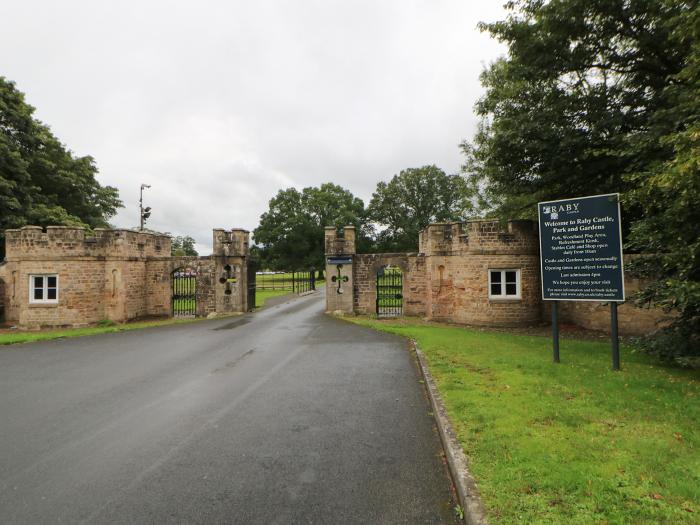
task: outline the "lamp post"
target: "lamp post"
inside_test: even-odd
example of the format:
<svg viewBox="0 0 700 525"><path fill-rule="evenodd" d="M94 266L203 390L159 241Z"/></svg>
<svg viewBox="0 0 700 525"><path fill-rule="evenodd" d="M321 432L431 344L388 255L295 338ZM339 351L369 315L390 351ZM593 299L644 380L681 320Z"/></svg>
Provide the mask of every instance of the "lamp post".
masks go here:
<svg viewBox="0 0 700 525"><path fill-rule="evenodd" d="M149 207L143 208L143 190L152 186L142 183L140 187L140 198L139 202L140 214L140 231L143 231L145 222L150 216L151 212L151 208Z"/></svg>

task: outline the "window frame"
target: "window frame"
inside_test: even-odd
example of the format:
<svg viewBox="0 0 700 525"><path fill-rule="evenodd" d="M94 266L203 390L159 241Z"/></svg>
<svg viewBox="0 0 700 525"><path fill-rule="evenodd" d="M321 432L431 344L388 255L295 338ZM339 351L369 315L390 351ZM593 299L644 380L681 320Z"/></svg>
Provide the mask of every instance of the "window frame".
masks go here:
<svg viewBox="0 0 700 525"><path fill-rule="evenodd" d="M44 305L49 305L58 304L59 300L59 275L56 273L43 273L41 274L29 274L29 304ZM42 299L35 299L35 290L38 289L35 285L35 278L42 277ZM48 281L50 277L55 277L56 281L55 287L48 287ZM48 290L55 289L55 299L48 299Z"/></svg>
<svg viewBox="0 0 700 525"><path fill-rule="evenodd" d="M511 268L507 268L503 269L499 268L488 268L488 296L490 300L521 300L521 269ZM515 272L516 278L515 285L516 283L516 294L506 294L506 272ZM492 283L492 272L499 272L501 276L501 294L492 294L492 284L500 284L498 283Z"/></svg>

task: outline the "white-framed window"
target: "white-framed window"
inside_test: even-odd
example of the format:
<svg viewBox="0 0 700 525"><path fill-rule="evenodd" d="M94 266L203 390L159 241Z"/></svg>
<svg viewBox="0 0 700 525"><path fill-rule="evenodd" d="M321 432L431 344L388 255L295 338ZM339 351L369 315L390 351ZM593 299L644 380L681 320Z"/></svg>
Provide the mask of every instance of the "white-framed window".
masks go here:
<svg viewBox="0 0 700 525"><path fill-rule="evenodd" d="M29 276L29 302L35 304L53 304L58 302L58 274L46 274L38 275L34 274Z"/></svg>
<svg viewBox="0 0 700 525"><path fill-rule="evenodd" d="M489 293L489 298L496 299L521 299L521 282L519 269L488 269Z"/></svg>

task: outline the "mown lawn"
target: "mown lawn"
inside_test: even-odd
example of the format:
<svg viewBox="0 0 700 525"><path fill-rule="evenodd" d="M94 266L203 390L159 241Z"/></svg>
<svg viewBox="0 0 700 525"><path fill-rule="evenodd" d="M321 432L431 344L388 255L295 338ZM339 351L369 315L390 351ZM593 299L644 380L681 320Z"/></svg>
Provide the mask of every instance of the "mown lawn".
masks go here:
<svg viewBox="0 0 700 525"><path fill-rule="evenodd" d="M561 364L552 364L550 338L435 325L409 319L381 321L359 317L353 322L414 339L424 352L482 492L492 523L550 523L554 524L639 523L700 524L700 374L694 372L657 366L645 356L632 353L630 346L622 345L622 372L611 372L609 344L600 342L561 340Z"/></svg>

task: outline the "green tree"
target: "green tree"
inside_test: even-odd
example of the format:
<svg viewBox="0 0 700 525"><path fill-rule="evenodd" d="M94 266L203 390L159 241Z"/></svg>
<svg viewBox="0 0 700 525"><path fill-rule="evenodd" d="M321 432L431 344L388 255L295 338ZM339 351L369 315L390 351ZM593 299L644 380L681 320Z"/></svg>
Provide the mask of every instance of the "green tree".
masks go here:
<svg viewBox="0 0 700 525"><path fill-rule="evenodd" d="M379 232L375 238L378 251L398 252L418 250L418 233L429 224L436 222L464 220L472 210L471 195L463 177L456 175L447 175L444 171L433 165L403 170L388 183L382 182L378 184L368 207L368 218L379 226Z"/></svg>
<svg viewBox="0 0 700 525"><path fill-rule="evenodd" d="M364 205L361 199L354 197L350 191L331 183L325 183L318 187L308 187L300 191L294 188L279 191L277 195L270 200L268 211L261 216L259 225L253 233L257 249L264 265L274 270L306 270L313 267L320 269L324 268L324 226L336 226L355 225L361 235L364 239Z"/></svg>
<svg viewBox="0 0 700 525"><path fill-rule="evenodd" d="M171 254L174 256L198 256L198 252L195 248L195 240L190 236L174 236L171 241Z"/></svg>
<svg viewBox="0 0 700 525"><path fill-rule="evenodd" d="M4 230L31 224L43 226L52 224L85 226L91 228L108 226L108 220L122 204L119 199L117 189L109 186L102 187L96 180L97 169L93 157L76 157L53 135L48 127L33 117L34 108L27 104L22 93L16 89L15 84L0 76L0 254L4 254Z"/></svg>
<svg viewBox="0 0 700 525"><path fill-rule="evenodd" d="M635 261L630 269L651 283L636 296L640 304L654 304L677 314L676 322L644 342L648 350L664 359L673 360L681 364L700 367L700 7L689 13L673 36L679 39L689 39L693 44L693 49L683 70L670 82L669 89L689 117L679 126L679 130L662 139L666 146L673 148L674 155L669 161L652 164L647 171L636 173L630 180L636 187L627 195L627 202L641 210L642 217L633 223L629 238L629 246L646 254Z"/></svg>
<svg viewBox="0 0 700 525"><path fill-rule="evenodd" d="M483 210L508 218L535 217L537 201L597 193L624 192L634 186L628 176L647 169L651 163L668 160L673 154L673 148L659 139L674 130L687 116L670 85L684 66L690 49L690 40L673 36L695 0L562 0L547 2L540 0L521 0L507 3L511 13L506 20L480 26L509 47L507 56L497 61L481 75L486 92L475 108L482 119L479 130L471 143L463 143L470 183L481 192ZM628 222L640 216L640 209L627 206L624 216Z"/></svg>
<svg viewBox="0 0 700 525"><path fill-rule="evenodd" d="M654 353L686 364L698 357L700 327L698 205L700 200L698 164L699 65L700 7L696 0L523 0L507 4L512 13L506 20L481 26L508 46L508 54L481 74L486 93L475 108L483 120L472 143L463 143L470 186L479 192L482 211L504 217L535 217L537 201L610 192L621 192L623 205L623 237L628 239L627 247L646 254L635 262L631 270L651 283L637 295L637 300L661 306L678 314L672 326L646 342Z"/></svg>

